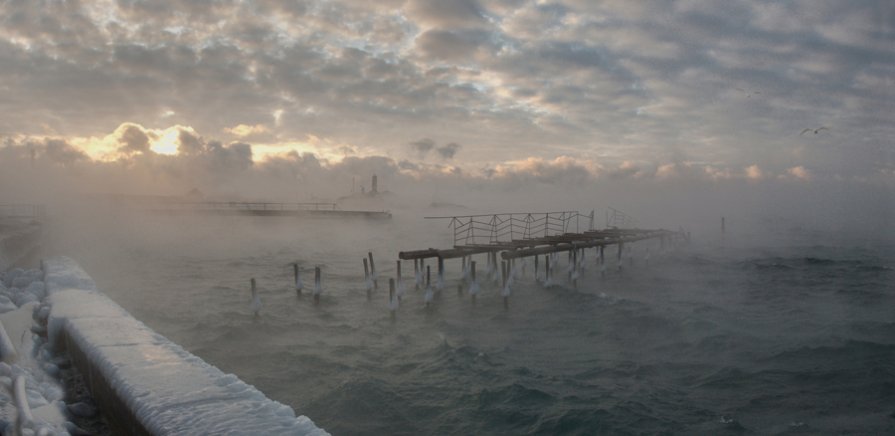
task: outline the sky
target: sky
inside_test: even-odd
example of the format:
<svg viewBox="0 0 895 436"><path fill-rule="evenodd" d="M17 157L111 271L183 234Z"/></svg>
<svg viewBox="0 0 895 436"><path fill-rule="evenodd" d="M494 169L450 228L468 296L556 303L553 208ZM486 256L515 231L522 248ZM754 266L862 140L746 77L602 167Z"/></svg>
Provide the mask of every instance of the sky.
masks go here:
<svg viewBox="0 0 895 436"><path fill-rule="evenodd" d="M234 175L260 172L302 179L324 170L364 178L373 173L419 180L450 178L579 185L607 180L653 181L696 180L707 184L725 181L895 186L895 4L888 0L663 1L529 0L194 0L3 0L0 7L0 158L10 162L34 155L41 166L140 176L162 191L197 185L209 189L235 183Z"/></svg>

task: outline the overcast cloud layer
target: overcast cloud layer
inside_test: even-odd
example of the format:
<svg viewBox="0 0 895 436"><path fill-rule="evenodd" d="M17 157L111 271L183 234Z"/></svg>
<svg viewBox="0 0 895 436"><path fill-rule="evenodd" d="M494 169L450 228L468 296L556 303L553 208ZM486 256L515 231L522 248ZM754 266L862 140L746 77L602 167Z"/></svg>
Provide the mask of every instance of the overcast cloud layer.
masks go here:
<svg viewBox="0 0 895 436"><path fill-rule="evenodd" d="M892 185L895 174L895 122L895 4L886 0L844 2L817 0L769 1L412 0L366 1L109 0L105 1L8 0L0 2L0 135L8 147L33 148L39 157L65 165L96 161L146 162L158 154L173 153L188 166L196 163L225 172L248 168L263 161L290 163L310 159L330 166L348 157L358 162L380 162L407 174L465 175L482 178L528 176L553 180L589 178L653 178L852 180Z"/></svg>

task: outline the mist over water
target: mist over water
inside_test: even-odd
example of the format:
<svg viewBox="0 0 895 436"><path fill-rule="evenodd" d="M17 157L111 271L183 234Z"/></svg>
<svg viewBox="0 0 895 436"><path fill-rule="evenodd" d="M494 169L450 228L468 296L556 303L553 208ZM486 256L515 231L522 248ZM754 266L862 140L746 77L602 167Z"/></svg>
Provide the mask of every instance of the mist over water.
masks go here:
<svg viewBox="0 0 895 436"><path fill-rule="evenodd" d="M565 284L566 256L560 255L560 285L546 289L534 283L532 264L514 284L509 310L504 310L498 286L484 284L474 305L465 290L459 296L460 260L446 261L446 285L429 309L424 308L423 291L410 287L393 318L387 306L387 278L393 277L398 251L452 245L446 222L420 219L433 210L402 211L389 221L293 219L288 218L124 216L111 225L59 229L52 249L74 256L97 281L99 288L151 327L226 372L231 372L335 434L570 434L619 433L742 434L891 433L895 428L895 292L895 247L891 243L788 225L772 226L761 236L734 228L723 240L715 231L696 234L692 245L661 253L656 243L633 243L633 261L618 274L612 261L601 279L594 250L588 251L585 271L577 290ZM361 259L372 250L379 275L379 288L367 301ZM316 307L310 294L314 266L322 266L324 294ZM251 314L249 278L256 278L263 305L258 319ZM292 262L301 264L306 291L299 298L292 286ZM413 264L404 261L403 278L412 284ZM606 257L614 261L615 247L608 247Z"/></svg>

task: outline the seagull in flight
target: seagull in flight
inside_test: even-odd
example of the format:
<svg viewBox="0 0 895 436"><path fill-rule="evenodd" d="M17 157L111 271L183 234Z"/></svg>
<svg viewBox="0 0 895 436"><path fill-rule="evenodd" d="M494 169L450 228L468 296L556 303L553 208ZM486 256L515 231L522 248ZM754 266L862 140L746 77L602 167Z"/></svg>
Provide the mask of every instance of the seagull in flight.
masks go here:
<svg viewBox="0 0 895 436"><path fill-rule="evenodd" d="M756 94L754 95L759 95L762 93L759 91L751 91L751 92L739 87L736 87L735 89L745 94L747 98L751 98L751 95Z"/></svg>
<svg viewBox="0 0 895 436"><path fill-rule="evenodd" d="M800 136L806 134L804 133L813 132L816 136L820 131L825 130L829 130L827 127L823 126L820 127L815 129L807 128L803 130L800 134Z"/></svg>

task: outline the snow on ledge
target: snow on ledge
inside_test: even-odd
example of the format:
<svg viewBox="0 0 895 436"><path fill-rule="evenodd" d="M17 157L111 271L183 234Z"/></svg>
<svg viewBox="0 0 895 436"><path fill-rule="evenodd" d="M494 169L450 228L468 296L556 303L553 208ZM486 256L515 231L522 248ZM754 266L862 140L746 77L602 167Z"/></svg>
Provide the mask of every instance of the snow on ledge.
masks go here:
<svg viewBox="0 0 895 436"><path fill-rule="evenodd" d="M100 292L93 281L74 260L66 257L55 257L42 261L49 301L52 305L48 325L49 344L60 348L65 342L84 356L91 371L101 376L113 392L113 398L129 410L142 427L152 434L233 434L328 435L305 416L296 416L292 408L267 398L257 389L203 361L150 329Z"/></svg>

